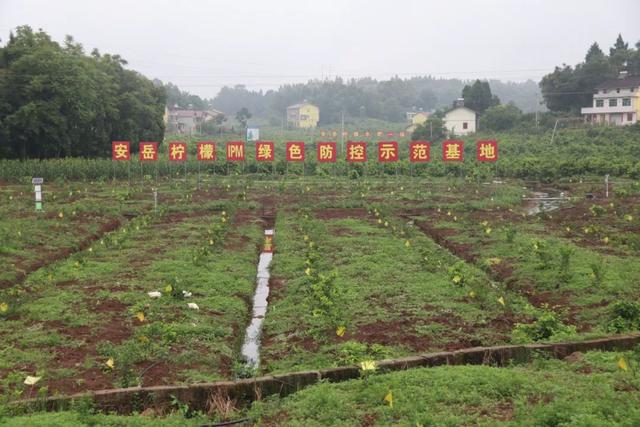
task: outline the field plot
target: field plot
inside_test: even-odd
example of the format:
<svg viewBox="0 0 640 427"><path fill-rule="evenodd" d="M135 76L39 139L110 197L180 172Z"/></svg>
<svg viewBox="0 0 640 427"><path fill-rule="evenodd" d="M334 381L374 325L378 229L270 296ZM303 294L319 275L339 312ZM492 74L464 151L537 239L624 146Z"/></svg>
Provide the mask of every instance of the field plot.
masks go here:
<svg viewBox="0 0 640 427"><path fill-rule="evenodd" d="M393 177L354 179L291 176L279 180L219 177L202 182L160 181L157 209L149 186L136 182L52 184L42 213L34 213L28 186L2 185L1 219L3 272L0 294L0 336L7 345L0 353L1 388L5 400L119 387L191 383L356 364L366 361L429 352L499 344L575 340L633 331L640 327L639 281L640 186L632 181L617 181L606 199L597 184L565 182L550 188L518 181L485 183L459 179L428 179ZM261 337L260 366L251 370L239 354L251 315L257 265L265 229L275 228L269 299ZM520 406L473 409L466 422L484 413L488 420L517 418ZM543 192L564 194L553 210L527 197ZM494 375L491 368L470 368L469 375ZM267 426L282 415L265 406ZM35 387L23 384L27 375L41 378ZM425 373L434 382L439 373ZM294 397L283 405L298 405ZM514 372L524 378L527 370Z"/></svg>
<svg viewBox="0 0 640 427"><path fill-rule="evenodd" d="M247 304L253 292L257 252L262 236L262 219L249 210L235 210L233 203L215 204L215 210L206 209L206 201L194 204L183 201L158 214L140 214L132 219L123 218L113 230L94 235L90 241L64 252L58 260L33 271L25 281L3 290L3 320L0 325L3 342L10 343L0 357L3 391L20 393L25 375L42 376L47 393L54 394L127 386L193 382L232 377L236 352L249 308ZM42 225L23 232L30 239L37 239L31 233L39 233ZM57 227L53 225L54 237L46 244L56 244Z"/></svg>

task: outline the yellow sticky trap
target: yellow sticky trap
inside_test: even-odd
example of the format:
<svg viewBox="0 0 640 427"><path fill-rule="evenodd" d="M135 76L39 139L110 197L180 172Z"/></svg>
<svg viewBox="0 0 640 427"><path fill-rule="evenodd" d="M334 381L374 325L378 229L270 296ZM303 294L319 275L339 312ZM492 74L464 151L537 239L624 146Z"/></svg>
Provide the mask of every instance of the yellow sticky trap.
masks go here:
<svg viewBox="0 0 640 427"><path fill-rule="evenodd" d="M336 335L340 337L344 336L345 332L346 332L346 328L343 326L339 326L336 330Z"/></svg>
<svg viewBox="0 0 640 427"><path fill-rule="evenodd" d="M113 358L109 358L105 363L108 368L113 369L115 365L114 359Z"/></svg>
<svg viewBox="0 0 640 427"><path fill-rule="evenodd" d="M0 313L4 313L8 311L9 307L7 303L3 302L4 303L0 303Z"/></svg>
<svg viewBox="0 0 640 427"><path fill-rule="evenodd" d="M173 289L171 285L167 285L165 288L165 292L171 292Z"/></svg>
<svg viewBox="0 0 640 427"><path fill-rule="evenodd" d="M624 357L620 357L619 361L618 359L617 367L622 370L627 371L628 371L628 365L625 358Z"/></svg>
<svg viewBox="0 0 640 427"><path fill-rule="evenodd" d="M138 312L136 315L137 319L141 322L144 322L145 320L145 314L142 312Z"/></svg>
<svg viewBox="0 0 640 427"><path fill-rule="evenodd" d="M390 408L393 408L393 397L392 392L390 389L389 391L386 395L385 394L384 401L388 403Z"/></svg>
<svg viewBox="0 0 640 427"><path fill-rule="evenodd" d="M505 306L505 301L503 297L502 296L498 298L498 302L503 306Z"/></svg>
<svg viewBox="0 0 640 427"><path fill-rule="evenodd" d="M24 381L25 386L26 385L34 385L38 382L40 381L41 377L29 376L28 375Z"/></svg>
<svg viewBox="0 0 640 427"><path fill-rule="evenodd" d="M376 365L375 361L364 361L360 363L361 370L364 371L373 371L376 369Z"/></svg>

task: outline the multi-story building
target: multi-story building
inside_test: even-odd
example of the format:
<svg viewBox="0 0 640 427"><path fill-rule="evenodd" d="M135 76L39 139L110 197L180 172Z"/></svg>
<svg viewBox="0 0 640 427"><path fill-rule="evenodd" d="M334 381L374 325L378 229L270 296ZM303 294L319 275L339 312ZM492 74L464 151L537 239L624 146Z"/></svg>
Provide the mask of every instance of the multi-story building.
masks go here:
<svg viewBox="0 0 640 427"><path fill-rule="evenodd" d="M317 126L319 119L319 108L305 101L305 102L287 107L287 123L289 127L296 128L314 128Z"/></svg>
<svg viewBox="0 0 640 427"><path fill-rule="evenodd" d="M630 125L636 123L640 114L640 76L627 76L622 72L619 78L608 80L597 86L593 97L592 106L580 109L585 121L586 122L597 124Z"/></svg>

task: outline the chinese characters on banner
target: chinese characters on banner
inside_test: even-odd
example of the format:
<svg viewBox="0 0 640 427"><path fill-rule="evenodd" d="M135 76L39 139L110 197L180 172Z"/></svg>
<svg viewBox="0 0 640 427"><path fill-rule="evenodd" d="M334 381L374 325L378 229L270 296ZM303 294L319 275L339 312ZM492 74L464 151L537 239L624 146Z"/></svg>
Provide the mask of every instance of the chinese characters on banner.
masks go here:
<svg viewBox="0 0 640 427"><path fill-rule="evenodd" d="M367 144L364 142L347 142L346 147L346 161L351 163L360 162L366 162L367 158Z"/></svg>
<svg viewBox="0 0 640 427"><path fill-rule="evenodd" d="M321 163L324 162L336 162L337 158L336 142L317 142L317 161Z"/></svg>
<svg viewBox="0 0 640 427"><path fill-rule="evenodd" d="M233 141L231 142L227 142L226 147L226 157L227 161L245 161L245 143L241 141Z"/></svg>
<svg viewBox="0 0 640 427"><path fill-rule="evenodd" d="M413 163L426 162L430 162L430 142L426 141L412 141L409 145L409 160Z"/></svg>
<svg viewBox="0 0 640 427"><path fill-rule="evenodd" d="M130 160L130 145L129 141L112 141L112 160L118 160L116 161L126 160Z"/></svg>
<svg viewBox="0 0 640 427"><path fill-rule="evenodd" d="M305 146L304 142L286 142L286 160L289 162L299 162L304 161L305 157Z"/></svg>
<svg viewBox="0 0 640 427"><path fill-rule="evenodd" d="M214 142L207 141L197 142L197 160L202 161L212 161L216 160L216 146Z"/></svg>
<svg viewBox="0 0 640 427"><path fill-rule="evenodd" d="M158 161L158 153L157 142L139 142L139 161Z"/></svg>
<svg viewBox="0 0 640 427"><path fill-rule="evenodd" d="M169 151L169 161L177 161L181 162L186 161L187 153L187 147L186 143L182 142L170 142L168 147Z"/></svg>
<svg viewBox="0 0 640 427"><path fill-rule="evenodd" d="M398 162L398 143L395 141L389 141L387 142L378 142L378 162Z"/></svg>
<svg viewBox="0 0 640 427"><path fill-rule="evenodd" d="M477 160L481 162L493 162L497 161L498 157L498 150L497 141L493 140L486 141L477 141Z"/></svg>
<svg viewBox="0 0 640 427"><path fill-rule="evenodd" d="M464 142L455 140L448 140L443 142L442 146L443 150L443 161L448 162L463 162L463 150Z"/></svg>
<svg viewBox="0 0 640 427"><path fill-rule="evenodd" d="M274 161L275 159L274 147L274 143L270 141L258 141L255 146L256 150L256 161Z"/></svg>
<svg viewBox="0 0 640 427"><path fill-rule="evenodd" d="M410 141L408 145L408 160L412 163L431 162L431 143L427 141ZM442 143L442 162L464 162L464 141L458 140L447 140ZM476 161L481 162L498 162L498 142L494 140L478 140L476 144ZM399 161L401 147L398 141L381 141L377 143L378 153L377 160L382 163ZM367 162L367 141L346 141L346 161L350 163ZM316 161L321 162L337 162L337 145L335 141L331 142L322 141L316 143ZM256 141L255 146L255 160L271 162L275 161L275 143L271 141ZM291 141L286 143L286 162L305 162L305 141ZM231 141L226 143L226 160L230 162L245 160L245 141ZM197 143L197 161L213 161L217 159L216 148L216 142L202 141ZM188 154L187 143L183 142L169 142L168 147L168 161L185 162ZM125 161L131 159L131 149L129 141L112 141L112 161ZM139 142L139 161L146 162L158 160L158 142Z"/></svg>

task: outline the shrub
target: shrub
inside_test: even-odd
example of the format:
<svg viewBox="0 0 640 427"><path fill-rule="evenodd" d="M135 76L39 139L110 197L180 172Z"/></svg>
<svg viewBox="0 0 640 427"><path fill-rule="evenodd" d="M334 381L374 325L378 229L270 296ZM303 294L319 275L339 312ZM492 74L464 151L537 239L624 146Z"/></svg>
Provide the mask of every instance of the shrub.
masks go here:
<svg viewBox="0 0 640 427"><path fill-rule="evenodd" d="M566 325L556 317L556 314L550 311L546 311L536 319L533 323L527 324L517 323L512 333L513 342L526 342L546 340L569 336L575 334L576 330L575 326L570 325Z"/></svg>
<svg viewBox="0 0 640 427"><path fill-rule="evenodd" d="M613 304L611 312L611 319L608 326L608 330L612 332L618 333L626 331L636 330L640 329L640 303L632 301L620 301Z"/></svg>

